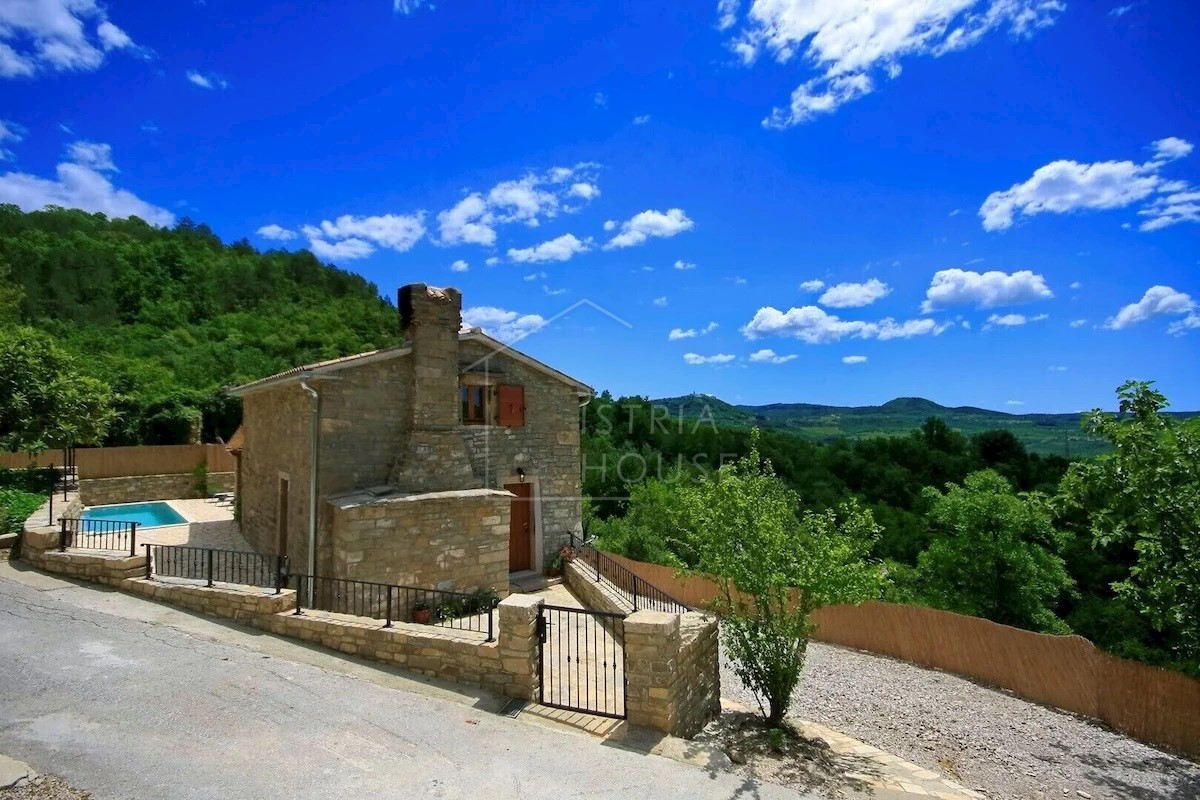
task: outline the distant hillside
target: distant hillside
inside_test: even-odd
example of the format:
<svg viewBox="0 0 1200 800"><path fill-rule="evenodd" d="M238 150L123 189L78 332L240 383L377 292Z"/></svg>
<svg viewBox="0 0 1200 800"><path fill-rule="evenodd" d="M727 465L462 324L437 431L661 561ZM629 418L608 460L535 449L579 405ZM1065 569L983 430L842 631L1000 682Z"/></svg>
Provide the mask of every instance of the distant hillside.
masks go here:
<svg viewBox="0 0 1200 800"><path fill-rule="evenodd" d="M918 427L930 416L940 417L952 427L967 435L989 430L1010 430L1032 452L1047 455L1087 456L1102 452L1103 444L1084 435L1081 429L1082 414L1013 414L968 406L946 407L924 398L908 397L894 399L880 406L845 407L802 403L781 403L757 406L733 405L712 396L695 394L686 396L653 400L687 417L700 417L707 406L710 415L721 425L755 426L794 432L812 440L828 442L839 438L856 439L872 436L903 435ZM1181 412L1175 415L1182 418L1198 416L1200 412Z"/></svg>

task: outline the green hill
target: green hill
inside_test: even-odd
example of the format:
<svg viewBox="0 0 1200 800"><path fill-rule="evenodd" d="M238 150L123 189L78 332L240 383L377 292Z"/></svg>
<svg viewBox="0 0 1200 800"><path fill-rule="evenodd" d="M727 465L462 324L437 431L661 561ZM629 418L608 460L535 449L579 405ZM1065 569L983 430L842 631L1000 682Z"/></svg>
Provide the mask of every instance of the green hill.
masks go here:
<svg viewBox="0 0 1200 800"><path fill-rule="evenodd" d="M1082 414L1013 414L968 406L946 407L924 398L912 397L897 398L878 406L845 407L804 403L779 403L764 405L732 405L710 395L695 394L651 401L666 406L675 414L698 418L708 412L719 425L753 426L793 432L814 441L829 442L840 438L859 439L874 436L903 435L919 427L930 416L940 417L953 428L967 435L989 430L1008 430L1031 451L1042 455L1087 456L1104 451L1103 443L1086 436L1081 429ZM1175 415L1182 418L1197 416L1200 412L1181 412Z"/></svg>

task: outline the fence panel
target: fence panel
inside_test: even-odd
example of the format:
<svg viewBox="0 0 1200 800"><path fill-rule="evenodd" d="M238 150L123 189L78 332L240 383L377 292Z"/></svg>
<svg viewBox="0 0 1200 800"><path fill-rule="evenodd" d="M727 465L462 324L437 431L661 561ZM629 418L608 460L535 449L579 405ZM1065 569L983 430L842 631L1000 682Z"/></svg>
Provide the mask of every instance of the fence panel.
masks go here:
<svg viewBox="0 0 1200 800"><path fill-rule="evenodd" d="M1200 681L1178 673L1110 656L1080 636L1056 636L1026 631L981 619L929 608L870 601L862 606L837 606L820 609L813 616L818 626L814 639L899 658L1007 689L1026 699L1098 719L1135 738L1174 749L1193 757L1200 756ZM716 584L703 578L676 577L674 569L608 554L632 572L670 591L672 596L694 607L703 608L718 594Z"/></svg>
<svg viewBox="0 0 1200 800"><path fill-rule="evenodd" d="M206 463L206 445L168 445L164 446L144 446L77 449L77 461L80 479L88 479L167 474L187 474L198 465Z"/></svg>
<svg viewBox="0 0 1200 800"><path fill-rule="evenodd" d="M23 469L32 465L44 468L53 465L59 467L63 465L64 456L62 449L49 450L34 456L23 453L0 452L0 468L13 469Z"/></svg>

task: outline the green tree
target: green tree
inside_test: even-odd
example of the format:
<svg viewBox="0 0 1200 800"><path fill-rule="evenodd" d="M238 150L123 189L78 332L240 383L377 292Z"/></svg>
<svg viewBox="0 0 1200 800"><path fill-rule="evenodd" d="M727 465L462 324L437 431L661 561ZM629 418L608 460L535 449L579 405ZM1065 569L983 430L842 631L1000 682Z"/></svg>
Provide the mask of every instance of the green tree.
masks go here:
<svg viewBox="0 0 1200 800"><path fill-rule="evenodd" d="M918 569L923 595L936 607L1015 626L1050 632L1068 632L1065 624L1053 612L1059 598L1074 585L1059 554L1067 538L1054 528L1048 501L1036 493L1016 494L1007 480L993 470L983 470L967 476L962 485L949 484L944 494L931 486L925 493L930 503L928 518L935 535L928 548L918 557Z"/></svg>
<svg viewBox="0 0 1200 800"><path fill-rule="evenodd" d="M1117 389L1121 417L1095 410L1084 419L1085 430L1110 442L1114 450L1093 460L1073 464L1063 480L1061 497L1066 509L1085 512L1096 547L1122 545L1133 548L1134 558L1127 578L1113 583L1112 589L1144 616L1178 656L1193 664L1200 660L1200 417L1181 423L1160 413L1169 403L1151 382L1129 381Z"/></svg>
<svg viewBox="0 0 1200 800"><path fill-rule="evenodd" d="M739 679L754 695L770 727L778 726L785 714L793 692L799 682L813 625L811 617L814 610L829 604L856 603L879 597L882 581L881 566L866 559L878 530L870 513L851 501L838 509L819 512L801 510L798 495L777 478L770 463L760 457L757 431L753 432L749 455L723 467L715 474L681 490L688 510L679 520L686 526L680 538L695 572L714 580L720 589L714 610L723 616L721 634Z"/></svg>
<svg viewBox="0 0 1200 800"><path fill-rule="evenodd" d="M9 278L10 270L6 262L0 257L0 328L14 325L18 322L23 293L20 287L10 282Z"/></svg>
<svg viewBox="0 0 1200 800"><path fill-rule="evenodd" d="M69 443L84 445L99 444L113 419L111 390L104 382L78 374L70 358L47 336L29 328L17 327L0 333L0 448L35 453Z"/></svg>

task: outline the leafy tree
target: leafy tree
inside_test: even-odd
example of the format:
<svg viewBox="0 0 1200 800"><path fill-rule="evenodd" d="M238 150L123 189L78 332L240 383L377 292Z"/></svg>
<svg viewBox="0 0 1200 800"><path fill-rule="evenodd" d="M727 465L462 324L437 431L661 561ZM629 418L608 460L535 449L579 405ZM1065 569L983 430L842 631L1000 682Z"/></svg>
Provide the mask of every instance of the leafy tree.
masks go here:
<svg viewBox="0 0 1200 800"><path fill-rule="evenodd" d="M1133 561L1127 578L1111 584L1114 591L1146 619L1177 655L1192 663L1200 662L1200 419L1178 422L1161 413L1168 404L1165 396L1153 388L1152 382L1130 381L1117 388L1121 418L1095 409L1085 419L1086 430L1111 442L1113 451L1090 461L1073 464L1062 482L1062 500L1067 509L1085 512L1096 547L1123 545L1132 548Z"/></svg>
<svg viewBox="0 0 1200 800"><path fill-rule="evenodd" d="M9 281L10 269L4 260L0 258L0 328L16 324L18 320L23 293L19 287Z"/></svg>
<svg viewBox="0 0 1200 800"><path fill-rule="evenodd" d="M870 513L851 501L836 511L801 511L799 497L776 477L770 463L761 458L755 433L747 456L721 468L717 474L680 490L686 511L679 519L686 526L681 537L695 572L716 581L720 591L714 609L723 616L721 633L738 677L754 695L770 727L778 726L786 712L793 692L799 682L812 630L811 612L828 604L857 603L879 596L882 579L880 566L866 559L878 531Z"/></svg>
<svg viewBox="0 0 1200 800"><path fill-rule="evenodd" d="M84 445L97 444L104 436L113 418L111 391L103 382L78 374L72 360L56 346L50 338L29 328L19 327L0 332L0 448L33 453L69 443Z"/></svg>
<svg viewBox="0 0 1200 800"><path fill-rule="evenodd" d="M1065 544L1065 537L1054 528L1047 499L1037 494L1016 494L1007 480L991 469L969 474L961 485L948 484L945 494L931 487L925 491L930 503L929 520L937 535L917 560L923 595L937 607L1024 628L1053 632L1069 632L1053 610L1060 596L1074 585L1059 554Z"/></svg>

